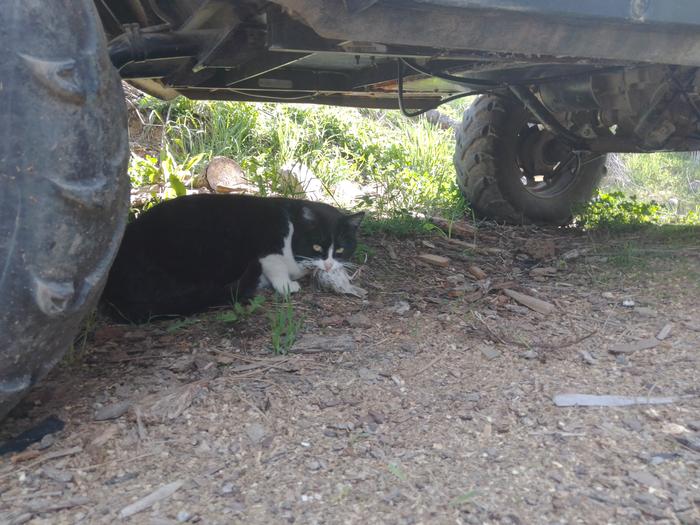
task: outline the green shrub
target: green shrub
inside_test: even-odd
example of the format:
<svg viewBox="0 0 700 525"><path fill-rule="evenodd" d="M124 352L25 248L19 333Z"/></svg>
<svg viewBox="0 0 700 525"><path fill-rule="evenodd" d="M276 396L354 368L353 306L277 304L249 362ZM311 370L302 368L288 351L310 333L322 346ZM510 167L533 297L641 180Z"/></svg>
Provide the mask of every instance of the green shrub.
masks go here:
<svg viewBox="0 0 700 525"><path fill-rule="evenodd" d="M660 215L660 206L654 202L639 202L635 196L627 196L620 191L610 193L598 192L596 196L591 202L584 206L579 213L576 221L579 226L586 228L598 228L602 227L611 228L629 226L635 226L658 222Z"/></svg>

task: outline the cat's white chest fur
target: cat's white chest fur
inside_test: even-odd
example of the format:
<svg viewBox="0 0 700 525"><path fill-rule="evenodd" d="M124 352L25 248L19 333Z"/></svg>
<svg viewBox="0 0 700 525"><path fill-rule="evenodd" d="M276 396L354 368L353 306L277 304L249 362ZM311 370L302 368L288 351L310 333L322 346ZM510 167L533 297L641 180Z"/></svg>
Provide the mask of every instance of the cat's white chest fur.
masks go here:
<svg viewBox="0 0 700 525"><path fill-rule="evenodd" d="M294 257L292 250L292 239L294 231L294 225L290 222L288 224L289 230L284 239L282 254L271 254L264 257L259 260L262 268L261 286L270 285L280 294L294 293L300 291L300 285L295 280L303 276L307 272L297 262Z"/></svg>

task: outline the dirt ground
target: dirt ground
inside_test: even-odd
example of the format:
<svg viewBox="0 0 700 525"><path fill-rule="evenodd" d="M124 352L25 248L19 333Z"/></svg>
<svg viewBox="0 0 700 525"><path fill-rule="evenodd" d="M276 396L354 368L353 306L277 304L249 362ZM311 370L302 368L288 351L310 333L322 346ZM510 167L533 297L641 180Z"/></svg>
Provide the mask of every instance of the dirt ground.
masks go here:
<svg viewBox="0 0 700 525"><path fill-rule="evenodd" d="M0 455L0 523L212 523L280 524L605 523L700 523L700 231L681 236L645 233L589 236L573 231L483 226L471 239L453 242L435 234L399 239L382 234L362 239L368 258L357 280L369 293L366 301L314 291L307 283L294 299L295 313L303 319L302 342L322 335L319 351L276 357L270 352L270 295L263 310L233 324L215 312L180 323L169 321L137 327L97 325L86 344L45 380L0 428L0 442L36 425L50 415L66 425L19 455ZM636 396L642 404L654 397L674 397L668 404L615 407L557 407L553 396L566 393ZM510 290L543 300L539 313L512 299ZM450 258L446 267L419 261L421 252ZM143 505L129 506L155 492Z"/></svg>

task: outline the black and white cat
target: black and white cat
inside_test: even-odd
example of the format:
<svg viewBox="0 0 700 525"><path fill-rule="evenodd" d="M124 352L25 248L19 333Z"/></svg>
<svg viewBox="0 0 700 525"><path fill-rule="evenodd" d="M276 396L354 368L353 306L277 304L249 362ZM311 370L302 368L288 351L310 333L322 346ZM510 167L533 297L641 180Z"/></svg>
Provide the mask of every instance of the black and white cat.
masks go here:
<svg viewBox="0 0 700 525"><path fill-rule="evenodd" d="M182 197L161 203L140 216L128 226L103 293L103 302L116 317L133 322L142 322L156 316L173 314L186 315L216 306L251 297L259 286L269 285L281 294L298 292L301 286L295 281L311 270L333 271L348 261L355 251L357 230L363 218L363 213L347 215L327 204L294 199L214 194L201 194Z"/></svg>

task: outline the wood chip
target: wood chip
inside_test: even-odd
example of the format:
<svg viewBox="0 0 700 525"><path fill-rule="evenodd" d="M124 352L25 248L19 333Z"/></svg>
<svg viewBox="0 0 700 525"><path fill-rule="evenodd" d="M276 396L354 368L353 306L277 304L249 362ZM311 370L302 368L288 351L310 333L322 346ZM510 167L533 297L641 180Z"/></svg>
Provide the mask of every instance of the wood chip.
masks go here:
<svg viewBox="0 0 700 525"><path fill-rule="evenodd" d="M554 305L550 303L531 296L520 293L510 289L505 289L504 293L514 300L535 311L547 315L551 314L555 309Z"/></svg>
<svg viewBox="0 0 700 525"><path fill-rule="evenodd" d="M477 232L477 228L463 221L449 221L445 219L437 217L431 217L429 220L444 231L448 237L452 237L473 238Z"/></svg>
<svg viewBox="0 0 700 525"><path fill-rule="evenodd" d="M27 509L35 513L39 513L63 510L85 505L92 501L86 497L80 496L58 501L42 500L37 500L27 504Z"/></svg>
<svg viewBox="0 0 700 525"><path fill-rule="evenodd" d="M443 256L426 253L421 253L418 255L418 259L429 264L441 267L448 267L450 262L448 258Z"/></svg>
<svg viewBox="0 0 700 525"><path fill-rule="evenodd" d="M322 336L310 334L306 334L295 342L290 351L293 353L301 353L306 354L332 352L343 352L356 350L356 344L353 338L349 334L345 334L338 336Z"/></svg>
<svg viewBox="0 0 700 525"><path fill-rule="evenodd" d="M121 509L118 516L123 519L143 511L149 508L158 502L169 497L173 494L184 484L184 480L179 480L163 486L141 499Z"/></svg>
<svg viewBox="0 0 700 525"><path fill-rule="evenodd" d="M471 275L478 280L482 280L487 278L487 273L479 267L475 265L471 265L467 268L467 272Z"/></svg>
<svg viewBox="0 0 700 525"><path fill-rule="evenodd" d="M35 459L41 455L41 452L37 450L27 450L22 452L15 454L11 457L11 463L15 464Z"/></svg>
<svg viewBox="0 0 700 525"><path fill-rule="evenodd" d="M445 238L444 241L452 245L468 250L476 250L477 248L476 244L464 241L459 239L453 238Z"/></svg>
<svg viewBox="0 0 700 525"><path fill-rule="evenodd" d="M668 338L670 335L673 328L673 324L671 323L666 323L661 329L656 336L657 339L662 341Z"/></svg>
<svg viewBox="0 0 700 525"><path fill-rule="evenodd" d="M106 428L89 443L88 447L100 448L117 435L117 426L113 424Z"/></svg>
<svg viewBox="0 0 700 525"><path fill-rule="evenodd" d="M667 404L674 403L687 398L687 396L653 397L635 396L600 395L581 394L558 394L554 396L553 400L556 406L563 407L579 406L588 407L612 407L638 405L646 405Z"/></svg>
<svg viewBox="0 0 700 525"><path fill-rule="evenodd" d="M620 343L613 346L609 349L610 353L615 355L624 354L630 354L634 352L653 348L660 344L660 340L655 337L629 343Z"/></svg>
<svg viewBox="0 0 700 525"><path fill-rule="evenodd" d="M531 277L549 277L556 276L557 272L557 269L553 267L539 267L531 269L529 273Z"/></svg>

